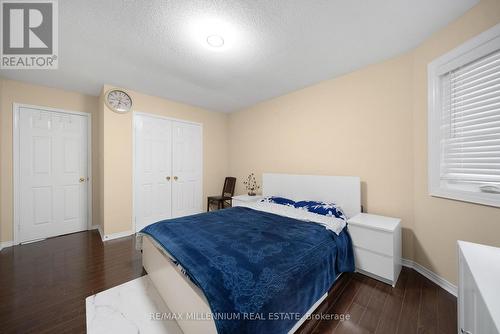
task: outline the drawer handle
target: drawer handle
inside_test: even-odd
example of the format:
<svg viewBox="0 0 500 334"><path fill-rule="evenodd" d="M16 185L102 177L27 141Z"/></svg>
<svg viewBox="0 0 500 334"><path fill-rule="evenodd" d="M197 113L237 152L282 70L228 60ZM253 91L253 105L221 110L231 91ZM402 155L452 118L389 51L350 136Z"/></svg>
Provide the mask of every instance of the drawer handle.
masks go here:
<svg viewBox="0 0 500 334"><path fill-rule="evenodd" d="M461 327L460 332L463 334L473 334L469 331L465 330L462 328Z"/></svg>

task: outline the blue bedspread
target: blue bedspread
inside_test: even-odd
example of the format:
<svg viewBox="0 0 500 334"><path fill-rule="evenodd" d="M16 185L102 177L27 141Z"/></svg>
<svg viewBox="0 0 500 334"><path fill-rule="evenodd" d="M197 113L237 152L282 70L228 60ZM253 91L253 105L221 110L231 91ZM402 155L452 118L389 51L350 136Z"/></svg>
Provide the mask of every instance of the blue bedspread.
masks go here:
<svg viewBox="0 0 500 334"><path fill-rule="evenodd" d="M203 290L212 310L218 333L287 333L302 316L321 296L327 292L340 272L349 272L354 270L354 259L350 237L345 228L339 236L320 225L242 207L236 207L217 211L158 222L143 229L142 233L150 236L178 261L195 283Z"/></svg>

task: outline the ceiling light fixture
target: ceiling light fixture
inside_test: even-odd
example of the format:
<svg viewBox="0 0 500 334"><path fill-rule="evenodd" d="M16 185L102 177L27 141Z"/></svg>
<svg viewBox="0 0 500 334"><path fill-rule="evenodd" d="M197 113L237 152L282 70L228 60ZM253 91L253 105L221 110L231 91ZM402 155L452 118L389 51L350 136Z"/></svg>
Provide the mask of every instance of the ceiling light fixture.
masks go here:
<svg viewBox="0 0 500 334"><path fill-rule="evenodd" d="M191 41L194 42L194 46L202 50L208 50L214 53L224 53L233 54L240 47L242 30L238 28L238 26L223 18L211 17L193 17L188 22L186 30Z"/></svg>
<svg viewBox="0 0 500 334"><path fill-rule="evenodd" d="M206 40L208 44L212 47L219 48L223 46L224 44L224 40L222 36L218 35L209 35Z"/></svg>

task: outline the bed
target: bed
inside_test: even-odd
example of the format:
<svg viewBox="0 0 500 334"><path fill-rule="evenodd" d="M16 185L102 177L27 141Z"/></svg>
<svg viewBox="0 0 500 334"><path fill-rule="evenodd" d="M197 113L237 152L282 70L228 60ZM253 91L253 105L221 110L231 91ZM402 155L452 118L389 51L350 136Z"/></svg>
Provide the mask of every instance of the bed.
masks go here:
<svg viewBox="0 0 500 334"><path fill-rule="evenodd" d="M354 261L351 242L346 228L328 228L316 222L306 221L287 213L276 212L258 208L237 207L159 222L148 226L138 234L143 253L143 265L160 294L176 317L178 324L186 334L209 333L293 333L307 317L326 297L328 291L342 272L354 271ZM304 199L338 203L348 218L360 212L360 180L356 177L318 176L275 174L263 174L263 195L267 197L276 196L285 197L296 201ZM282 207L284 211L297 212L292 209Z"/></svg>

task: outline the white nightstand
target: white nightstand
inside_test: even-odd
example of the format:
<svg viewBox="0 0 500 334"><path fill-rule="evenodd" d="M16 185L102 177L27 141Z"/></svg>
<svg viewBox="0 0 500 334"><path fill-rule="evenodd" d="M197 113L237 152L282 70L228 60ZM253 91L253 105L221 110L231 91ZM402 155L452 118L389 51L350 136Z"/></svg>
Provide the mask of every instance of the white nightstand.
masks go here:
<svg viewBox="0 0 500 334"><path fill-rule="evenodd" d="M249 207L251 208L254 203L259 202L262 198L263 200L263 196L255 195L256 196L243 195L239 195L237 196L233 196L232 199L232 207L240 206Z"/></svg>
<svg viewBox="0 0 500 334"><path fill-rule="evenodd" d="M401 270L401 219L362 213L348 220L348 229L352 239L354 248L355 262L357 271L382 281L391 284L394 288Z"/></svg>

